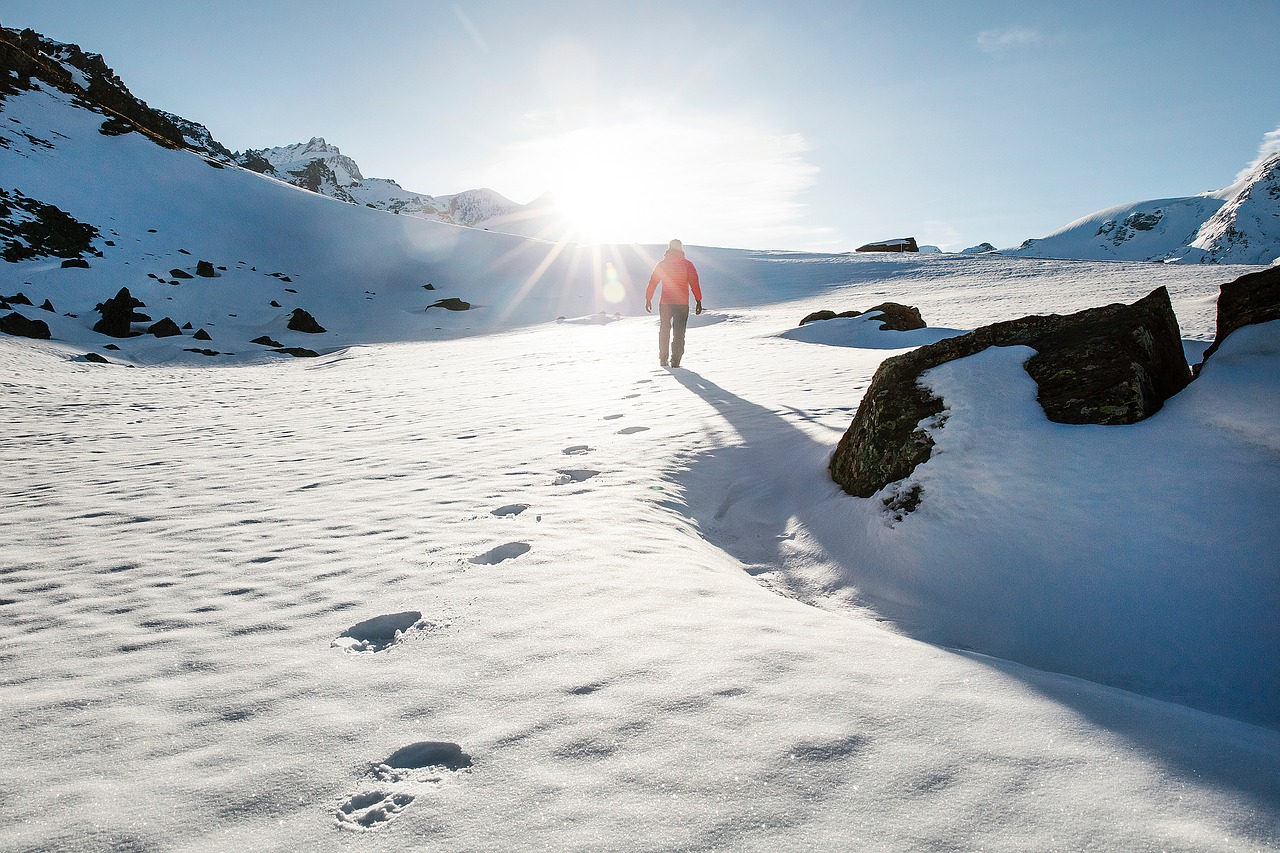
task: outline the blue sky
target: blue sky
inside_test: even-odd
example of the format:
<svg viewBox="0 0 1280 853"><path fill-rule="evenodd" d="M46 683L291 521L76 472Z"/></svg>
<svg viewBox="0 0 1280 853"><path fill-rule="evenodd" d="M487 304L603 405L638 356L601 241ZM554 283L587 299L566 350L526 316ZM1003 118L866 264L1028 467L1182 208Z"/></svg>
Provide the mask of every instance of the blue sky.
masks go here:
<svg viewBox="0 0 1280 853"><path fill-rule="evenodd" d="M863 242L906 235L954 250L986 240L1003 247L1046 233L1099 208L1135 200L1192 194L1229 185L1280 122L1280 56L1273 43L1280 26L1280 2L917 2L908 6L879 2L391 2L87 2L0 0L0 24L31 28L102 54L137 95L158 107L203 123L230 148L267 147L323 136L355 159L367 176L395 178L406 188L438 195L486 185L522 203L549 189L600 225L603 239L656 241L679 235L688 243L846 251Z"/></svg>

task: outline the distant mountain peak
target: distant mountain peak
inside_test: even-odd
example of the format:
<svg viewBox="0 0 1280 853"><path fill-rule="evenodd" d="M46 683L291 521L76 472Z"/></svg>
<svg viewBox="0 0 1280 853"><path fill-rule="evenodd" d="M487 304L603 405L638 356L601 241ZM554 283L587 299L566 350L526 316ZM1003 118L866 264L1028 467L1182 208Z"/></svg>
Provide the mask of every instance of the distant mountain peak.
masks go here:
<svg viewBox="0 0 1280 853"><path fill-rule="evenodd" d="M1105 209L1079 219L1044 237L1027 240L1017 248L1002 253L1028 257L1177 262L1266 264L1280 259L1280 151L1263 158L1230 187L1197 195L1135 202Z"/></svg>

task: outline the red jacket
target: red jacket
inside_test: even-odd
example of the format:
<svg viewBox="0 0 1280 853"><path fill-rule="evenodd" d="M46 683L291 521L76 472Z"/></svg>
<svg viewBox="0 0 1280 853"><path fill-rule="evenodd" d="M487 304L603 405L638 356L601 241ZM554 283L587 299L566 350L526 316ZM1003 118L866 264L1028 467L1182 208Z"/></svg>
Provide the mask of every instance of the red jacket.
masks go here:
<svg viewBox="0 0 1280 853"><path fill-rule="evenodd" d="M658 283L662 281L662 291L659 304L673 304L688 305L690 289L699 303L702 299L697 270L691 262L687 260L683 251L668 249L663 259L655 267L650 277L646 292L646 303L651 301Z"/></svg>

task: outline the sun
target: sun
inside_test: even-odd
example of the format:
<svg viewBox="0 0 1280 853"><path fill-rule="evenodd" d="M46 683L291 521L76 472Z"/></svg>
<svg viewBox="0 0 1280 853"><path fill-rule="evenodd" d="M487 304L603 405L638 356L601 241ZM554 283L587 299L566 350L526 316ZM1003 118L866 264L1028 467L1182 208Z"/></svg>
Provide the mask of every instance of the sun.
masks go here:
<svg viewBox="0 0 1280 853"><path fill-rule="evenodd" d="M794 236L803 208L796 196L814 183L817 169L804 159L805 143L800 135L776 133L725 117L676 115L653 109L633 111L611 123L586 123L529 138L501 148L487 170L495 187L510 185L551 193L557 207L571 222L571 241L605 244L639 243L662 244L674 237L704 245L728 245L775 241L782 235Z"/></svg>
<svg viewBox="0 0 1280 853"><path fill-rule="evenodd" d="M542 142L541 168L557 206L568 218L578 234L591 241L608 243L658 240L674 226L669 224L673 211L679 209L686 187L681 185L678 166L668 149L656 150L638 127L618 125L610 127L585 127Z"/></svg>

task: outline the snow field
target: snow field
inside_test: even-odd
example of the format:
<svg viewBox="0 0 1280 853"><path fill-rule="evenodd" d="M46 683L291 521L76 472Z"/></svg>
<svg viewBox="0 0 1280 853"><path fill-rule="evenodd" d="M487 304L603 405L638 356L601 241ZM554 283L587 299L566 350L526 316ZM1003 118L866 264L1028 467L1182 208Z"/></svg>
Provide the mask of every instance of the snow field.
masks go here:
<svg viewBox="0 0 1280 853"><path fill-rule="evenodd" d="M5 615L0 631L6 674L0 693L13 735L0 740L0 761L23 772L5 785L11 818L0 830L4 850L149 846L161 849L319 850L429 843L447 850L592 849L1258 849L1275 842L1276 733L1071 678L920 643L889 630L840 587L832 558L795 504L813 490L827 502L850 502L816 475L883 351L814 346L772 337L795 322L789 307L704 319L691 330L686 371L658 370L651 323L565 324L464 341L362 347L312 361L224 369L95 367L53 357L58 348L0 341L7 379L3 404ZM384 651L350 655L331 643L358 621L414 609L425 620ZM380 767L398 749L424 740L458 744L474 762L464 769ZM829 583L819 610L770 590L809 592L812 575Z"/></svg>

